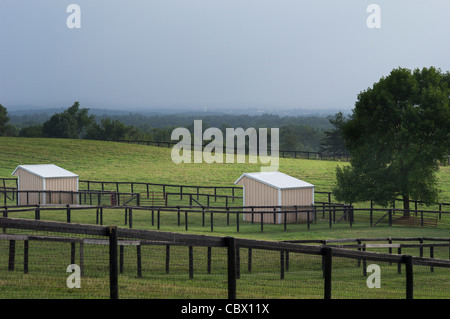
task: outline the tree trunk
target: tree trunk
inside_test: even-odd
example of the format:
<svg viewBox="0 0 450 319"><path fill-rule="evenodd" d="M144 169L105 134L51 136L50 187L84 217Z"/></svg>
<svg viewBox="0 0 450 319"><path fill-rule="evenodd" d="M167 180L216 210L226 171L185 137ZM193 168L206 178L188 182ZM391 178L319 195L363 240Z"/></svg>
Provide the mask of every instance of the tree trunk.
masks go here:
<svg viewBox="0 0 450 319"><path fill-rule="evenodd" d="M403 201L403 207L404 211L403 212L403 216L406 217L410 216L410 207L409 196L407 195L402 195Z"/></svg>

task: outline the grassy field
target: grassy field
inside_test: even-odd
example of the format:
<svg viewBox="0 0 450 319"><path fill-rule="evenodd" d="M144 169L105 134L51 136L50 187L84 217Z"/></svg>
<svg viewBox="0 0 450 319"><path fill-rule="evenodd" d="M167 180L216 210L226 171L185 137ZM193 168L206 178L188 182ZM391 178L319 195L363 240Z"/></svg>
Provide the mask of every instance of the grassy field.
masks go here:
<svg viewBox="0 0 450 319"><path fill-rule="evenodd" d="M173 164L170 155L171 149L139 145L131 145L112 142L54 139L0 138L0 177L10 177L13 170L20 164L42 164L53 163L79 175L81 180L95 180L217 186L233 186L235 181L243 172L259 172L261 164ZM289 224L285 232L282 225L264 225L264 232L257 226L242 222L237 233L233 217L227 227L224 216L215 216L214 233L210 232L208 215L204 228L200 215L190 218L188 233L229 236L269 240L317 239L388 237L450 237L449 217L444 214L437 227L426 228L397 226L389 227L384 224L372 228L367 224L367 215L357 213L360 219L350 228L347 223L334 225L330 230L327 222L319 220L308 230L305 224ZM222 270L216 278L200 273L196 277L205 280L194 281L187 279L185 274L178 275L173 273L163 280L158 273L144 283L132 274L124 275L121 290L129 292L128 296L153 298L162 295L157 291L164 290L166 298L174 298L214 296L222 299L226 295L223 285L225 278ZM276 269L279 262L279 257L275 256L272 264L256 278L246 273L240 283L246 298L264 298L271 291L270 298L321 298L321 280L320 269L311 270L305 282L303 269L291 268L289 276L292 280L280 282ZM309 182L315 185L317 191L330 191L335 183L334 173L337 165L349 165L344 162L281 158L279 171ZM426 298L449 298L443 291L449 291L449 274L431 273L427 270L416 279L423 287L424 291L415 296ZM0 279L0 297L28 296L26 290L30 282L43 280L38 276L13 272ZM365 284L359 270L343 266L341 275L337 275L336 286L342 298L352 298L362 295L349 278L358 277ZM85 293L62 288L55 292L57 298L86 298L98 296L99 286L104 286L104 279L94 276L85 281L92 289ZM400 278L394 274L387 276L390 289L376 292L371 291L369 298L403 298L404 277ZM441 191L441 202L450 202L450 166L440 167L438 178ZM177 227L175 214L163 214L161 218L161 231L186 232L183 224ZM154 229L149 212L134 211L133 228ZM117 210L104 210L104 224L124 226L124 212ZM73 212L72 223L95 223L95 211ZM43 212L42 219L65 221L65 211ZM53 279L48 278L49 282L58 282L66 278L68 274L63 271ZM425 281L436 285L435 292L427 292ZM3 247L1 264L3 270L8 247ZM10 217L34 218L32 213L23 213ZM443 258L448 258L448 249L436 253ZM152 268L156 261L150 258L146 267ZM366 203L358 203L355 207L368 207ZM211 292L211 283L219 292ZM260 260L268 260L273 257L262 256ZM18 293L11 295L12 289Z"/></svg>
<svg viewBox="0 0 450 319"><path fill-rule="evenodd" d="M38 164L53 163L79 175L81 180L91 180L137 182L214 186L234 186L234 182L242 173L260 171L261 164L228 164L176 164L171 161L170 148L161 148L143 145L132 145L113 142L57 139L4 138L0 139L0 177L10 177L14 169L20 164ZM433 228L401 227L369 227L367 222L358 222L351 228L346 224L329 229L326 222L313 225L308 232L304 224L290 225L285 233L280 225L265 225L263 234L257 226L240 224L240 233L236 235L261 239L275 239L280 240L296 238L314 238L325 239L332 238L396 236L400 234L411 237L424 236L448 236L449 230L445 222L449 218L443 214L442 227ZM279 171L309 182L315 185L316 191L331 191L335 183L335 168L339 165L349 165L344 162L281 158ZM441 194L441 202L450 202L450 166L444 166L439 169L438 177ZM105 223L124 224L123 212L105 212ZM219 221L213 232L219 235L236 233L235 222L232 217L230 227L223 226ZM135 224L142 228L154 229L148 221L148 213L135 213ZM209 227L201 227L200 217L190 219L189 232L209 232ZM173 226L173 222L168 223L161 219L162 230L175 231L183 231L183 227ZM188 204L187 199L181 202L175 198L168 204L173 205ZM65 216L47 215L49 219L64 220ZM316 193L316 201L327 200L326 196ZM356 213L356 220L362 216L367 219L367 212ZM369 203L356 203L354 207L369 207ZM224 205L219 199L214 205ZM88 222L92 222L96 217L89 217ZM83 222L85 218L79 218L77 222ZM235 205L242 205L242 202L236 201ZM435 206L422 209L437 209Z"/></svg>

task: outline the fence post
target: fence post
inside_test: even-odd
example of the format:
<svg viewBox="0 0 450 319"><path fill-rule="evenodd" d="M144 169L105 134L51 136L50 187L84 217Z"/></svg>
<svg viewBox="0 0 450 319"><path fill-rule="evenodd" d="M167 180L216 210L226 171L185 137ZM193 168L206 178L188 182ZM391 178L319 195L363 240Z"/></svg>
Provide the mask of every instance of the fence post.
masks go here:
<svg viewBox="0 0 450 319"><path fill-rule="evenodd" d="M160 227L160 209L158 209L157 214L157 228L159 231Z"/></svg>
<svg viewBox="0 0 450 319"><path fill-rule="evenodd" d="M132 228L132 210L130 207L128 211L129 224L129 228Z"/></svg>
<svg viewBox="0 0 450 319"><path fill-rule="evenodd" d="M189 278L192 279L194 275L193 262L194 257L193 256L193 246L189 246L189 274Z"/></svg>
<svg viewBox="0 0 450 319"><path fill-rule="evenodd" d="M309 231L310 227L310 212L308 211L306 212L307 216L307 228Z"/></svg>
<svg viewBox="0 0 450 319"><path fill-rule="evenodd" d="M353 205L350 205L350 226L351 228L354 222L354 209Z"/></svg>
<svg viewBox="0 0 450 319"><path fill-rule="evenodd" d="M166 274L170 273L169 272L170 262L170 245L166 245L166 264L165 264L166 266L165 271L166 269Z"/></svg>
<svg viewBox="0 0 450 319"><path fill-rule="evenodd" d="M252 267L252 248L248 248L248 272L251 273Z"/></svg>
<svg viewBox="0 0 450 319"><path fill-rule="evenodd" d="M8 271L13 271L15 267L15 253L16 241L14 240L10 240L9 251L8 269Z"/></svg>
<svg viewBox="0 0 450 319"><path fill-rule="evenodd" d="M213 213L211 210L210 217L210 224L211 232L213 232Z"/></svg>
<svg viewBox="0 0 450 319"><path fill-rule="evenodd" d="M70 207L68 203L67 206L65 207L67 207L66 211L67 219L67 223L71 223L71 211L69 207Z"/></svg>
<svg viewBox="0 0 450 319"><path fill-rule="evenodd" d="M433 259L434 257L434 247L432 246L430 246L430 258ZM432 266L430 266L430 271L433 272L434 272L434 267Z"/></svg>
<svg viewBox="0 0 450 319"><path fill-rule="evenodd" d="M359 251L363 250L361 248L361 240L359 237L357 240L358 247L358 251ZM357 262L358 267L361 267L361 258L359 258L358 257Z"/></svg>
<svg viewBox="0 0 450 319"><path fill-rule="evenodd" d="M373 224L372 218L373 220L373 202L371 199L370 204L370 224L371 228Z"/></svg>
<svg viewBox="0 0 450 319"><path fill-rule="evenodd" d="M28 272L28 268L29 250L29 242L30 241L26 240L24 242L24 273L27 274Z"/></svg>
<svg viewBox="0 0 450 319"><path fill-rule="evenodd" d="M423 246L420 246L419 251L419 256L422 257L423 257ZM419 243L422 244L423 244L423 238L419 238Z"/></svg>
<svg viewBox="0 0 450 319"><path fill-rule="evenodd" d="M71 242L71 264L75 264L76 252L76 246L75 242Z"/></svg>
<svg viewBox="0 0 450 319"><path fill-rule="evenodd" d="M390 208L388 212L389 216L389 226L392 226L392 211Z"/></svg>
<svg viewBox="0 0 450 319"><path fill-rule="evenodd" d="M207 247L207 273L210 274L211 272L211 265L212 259L211 261L212 255L212 249L211 247Z"/></svg>
<svg viewBox="0 0 450 319"><path fill-rule="evenodd" d="M329 210L329 227L331 230L332 226L332 212L333 211ZM336 207L337 206L333 206L333 210L335 211Z"/></svg>
<svg viewBox="0 0 450 319"><path fill-rule="evenodd" d="M412 256L408 255L404 255L402 259L405 264L406 280L406 299L413 299L413 261Z"/></svg>
<svg viewBox="0 0 450 319"><path fill-rule="evenodd" d="M118 292L118 261L117 263L118 256L117 249L118 245L117 240L117 226L109 226L109 247L110 281L110 299L119 299Z"/></svg>
<svg viewBox="0 0 450 319"><path fill-rule="evenodd" d="M119 272L122 273L123 273L124 267L124 245L119 245Z"/></svg>
<svg viewBox="0 0 450 319"><path fill-rule="evenodd" d="M227 246L228 266L228 299L236 299L236 246L235 239L232 237L226 237L225 242Z"/></svg>
<svg viewBox="0 0 450 319"><path fill-rule="evenodd" d="M142 273L141 250L141 246L139 243L136 247L137 251L137 276L138 278L142 278Z"/></svg>
<svg viewBox="0 0 450 319"><path fill-rule="evenodd" d="M324 273L324 299L331 299L331 288L332 284L331 280L332 276L332 248L330 247L323 247L322 250L322 254L323 258L322 258Z"/></svg>

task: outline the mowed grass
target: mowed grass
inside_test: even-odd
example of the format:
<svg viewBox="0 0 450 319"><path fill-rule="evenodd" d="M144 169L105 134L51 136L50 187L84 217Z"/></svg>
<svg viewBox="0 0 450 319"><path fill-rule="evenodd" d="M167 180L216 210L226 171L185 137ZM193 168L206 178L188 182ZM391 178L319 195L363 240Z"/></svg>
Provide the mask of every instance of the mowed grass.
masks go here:
<svg viewBox="0 0 450 319"><path fill-rule="evenodd" d="M234 182L244 173L260 171L262 164L240 163L205 164L187 163L175 164L171 159L171 148L167 148L111 142L82 140L55 139L13 138L1 137L0 142L0 177L10 177L14 169L20 164L55 164L79 175L81 180L115 181L210 186L234 186ZM259 227L240 225L240 233L264 239L267 234L275 232L277 239L295 236L306 237L326 236L319 239L346 237L359 231L361 237L377 236L381 233L392 236L390 228L376 227L357 228L356 226L368 226L367 222L355 224L353 228L347 227L328 229L328 223L323 228L313 226L305 233L305 225L289 225L287 232L279 231L283 226L267 225L262 234ZM337 166L348 165L347 162L284 158L280 158L279 171L306 181L315 185L315 191L331 191L335 184L335 171ZM450 202L450 166L441 166L437 175L441 196L440 202ZM442 229L422 229L401 227L414 236L425 232L429 236L434 232L442 236ZM215 233L228 233L236 231L234 218L230 218L232 227L219 228L220 222L215 227ZM180 201L177 196L171 196L169 205L187 205L189 200ZM317 193L315 201L328 201L327 196ZM204 232L204 227L197 228L195 221L190 228L191 232L199 231ZM355 203L355 207L369 207L371 203ZM224 205L224 201L219 199L216 203L212 201L210 205ZM368 216L366 212L356 213L356 220L361 216ZM135 212L135 215L143 215L141 219L149 221L149 217ZM423 209L437 209L436 205L431 207L419 206ZM144 228L152 226L143 222L140 226ZM116 215L112 213L105 213L105 222L109 222L106 215ZM450 219L444 213L442 217L444 221ZM238 199L233 205L243 205ZM122 216L111 220L123 221ZM168 230L183 230L177 227ZM450 208L450 206L443 206L443 210ZM183 191L193 192L192 188ZM397 202L397 207L401 207L401 203ZM139 217L135 217L137 226ZM446 229L446 222L441 223ZM192 217L192 221L200 219ZM178 192L178 188L171 191ZM204 197L201 202L206 203ZM165 225L163 219L160 224Z"/></svg>
<svg viewBox="0 0 450 319"><path fill-rule="evenodd" d="M0 177L10 177L12 172L20 164L43 164L52 163L60 166L79 175L80 179L91 180L162 183L171 184L217 186L233 186L235 181L244 172L258 172L264 164L259 163L253 164L247 163L175 164L171 159L171 148L155 147L151 146L99 141L59 139L17 138L0 137ZM284 158L280 158L279 171L309 182L315 185L317 191L331 191L335 184L335 171L337 166L348 165L348 162ZM441 166L437 175L441 192L441 202L450 202L450 166Z"/></svg>
<svg viewBox="0 0 450 319"><path fill-rule="evenodd" d="M171 149L148 146L98 141L56 139L0 138L0 177L10 177L13 170L20 164L55 164L79 175L81 180L116 181L211 186L233 186L236 179L244 172L260 172L261 164L240 163L206 164L174 164L171 159ZM210 231L210 216L206 215L206 225L203 227L201 215L189 217L189 227L186 232L183 215L181 225L177 226L175 214L161 214L161 230L166 231L271 240L401 237L450 237L450 228L445 221L450 218L444 214L437 228L403 227L389 227L384 224L374 227L369 226L367 220L358 220L351 228L347 223L333 224L332 228L328 228L328 222L319 220L308 229L305 224L289 224L285 232L282 225L265 225L262 233L259 226L241 222L237 233L235 218L231 217L229 227L224 216L214 216L214 232ZM164 256L152 258L148 257L143 279L136 278L135 271L121 276L121 295L136 298L197 298L226 298L225 273L223 266L215 276L196 270L195 280L190 280L187 275L187 252L182 259L184 270L180 273L172 272L168 275L161 272L150 275L153 265L164 260ZM299 260L297 266L292 266L284 281L279 280L279 254L261 257L260 270L249 274L244 271L239 283L238 296L250 298L322 298L322 279L319 265L305 276L305 269L298 266L310 261ZM388 271L389 275L385 277L386 289L368 291L359 267L345 266L337 270L336 297L347 298L404 298L404 276L396 275L396 265ZM348 165L346 162L280 158L280 171L316 185L316 191L331 191L335 183L335 166ZM55 271L45 279L56 298L107 298L109 293L102 288L106 283L100 275L87 276L83 281L89 289L80 291L67 289L64 282L68 274L63 270L58 275ZM28 286L42 286L42 273L31 271L27 275L10 272L0 280L0 296L5 297L20 298L30 296ZM422 269L415 278L418 284L416 298L448 298L449 271L444 273L438 268L434 274ZM450 170L447 165L439 168L438 178L442 202L450 202ZM150 212L134 211L133 228L156 230L156 221L152 225ZM103 224L125 227L123 210L105 210ZM72 222L94 224L95 220L95 211L72 212ZM42 212L41 219L65 221L65 211ZM5 246L1 264L1 273L5 273L7 250ZM435 257L448 259L448 247L436 253ZM34 218L33 213L22 213L11 217ZM33 289L35 298L46 292ZM433 283L435 289L426 291L427 283ZM324 201L328 199L317 193L316 199ZM222 263L224 256L217 256L214 260ZM357 207L368 207L366 203L358 203ZM129 260L135 261L134 255ZM265 264L270 259L270 265Z"/></svg>
<svg viewBox="0 0 450 319"><path fill-rule="evenodd" d="M258 163L254 164L247 163L199 164L174 164L171 159L171 148L155 147L151 146L99 141L56 139L10 138L1 137L0 142L0 177L9 177L14 169L20 164L44 164L51 163L62 167L79 175L80 179L91 180L148 182L157 183L192 185L219 186L233 186L235 180L244 172L259 172L262 165ZM320 190L329 191L334 184L334 172L336 165L347 165L343 162L291 159L280 159L280 171L313 183Z"/></svg>

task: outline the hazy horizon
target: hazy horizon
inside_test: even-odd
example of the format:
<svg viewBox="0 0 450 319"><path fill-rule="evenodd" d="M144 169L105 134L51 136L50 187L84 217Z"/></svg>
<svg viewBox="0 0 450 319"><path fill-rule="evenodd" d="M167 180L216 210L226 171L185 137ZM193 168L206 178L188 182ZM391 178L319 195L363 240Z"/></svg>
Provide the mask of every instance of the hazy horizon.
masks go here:
<svg viewBox="0 0 450 319"><path fill-rule="evenodd" d="M85 108L151 111L155 109L172 110L244 111L248 109L260 109L276 111L301 109L314 110L351 110L359 94L395 68L404 67L412 69L433 66L446 71L450 70L450 45L448 41L450 1L388 0L364 1L294 0L140 0L132 1L44 0L31 2L23 0L1 0L0 7L0 103L6 107L30 105L52 108L67 108L77 101ZM366 21L371 14L367 9L371 3L379 4L381 28L369 28ZM66 10L72 2L80 7L80 28L68 28L67 21L71 13Z"/></svg>

